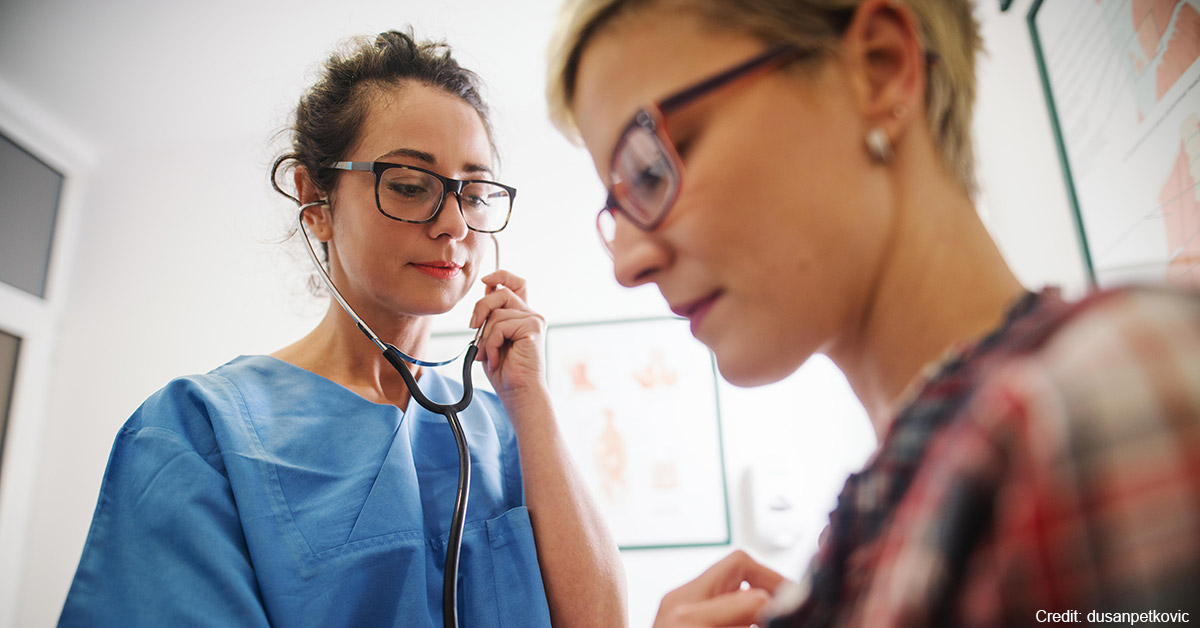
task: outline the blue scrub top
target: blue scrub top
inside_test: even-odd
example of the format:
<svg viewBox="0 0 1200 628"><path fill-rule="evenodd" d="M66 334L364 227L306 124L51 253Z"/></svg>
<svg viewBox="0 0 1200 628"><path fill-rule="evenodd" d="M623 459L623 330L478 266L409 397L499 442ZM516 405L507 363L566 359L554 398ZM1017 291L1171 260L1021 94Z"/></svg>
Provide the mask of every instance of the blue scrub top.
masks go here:
<svg viewBox="0 0 1200 628"><path fill-rule="evenodd" d="M440 626L444 560L458 474L457 448L445 418L411 403L408 412L369 401L330 380L268 356L243 356L207 374L178 378L149 398L128 420L114 442L84 552L60 619L60 626ZM551 625L530 522L524 503L517 445L509 418L495 395L477 392L470 407L459 415L470 446L472 475L458 579L459 621L463 627L531 627ZM419 385L435 401L460 399L462 386L426 369Z"/></svg>

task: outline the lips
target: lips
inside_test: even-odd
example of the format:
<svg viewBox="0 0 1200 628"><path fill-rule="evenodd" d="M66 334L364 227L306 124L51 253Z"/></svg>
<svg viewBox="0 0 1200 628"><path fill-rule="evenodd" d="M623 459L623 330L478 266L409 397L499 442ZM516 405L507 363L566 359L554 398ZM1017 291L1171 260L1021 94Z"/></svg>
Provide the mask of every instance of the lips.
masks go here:
<svg viewBox="0 0 1200 628"><path fill-rule="evenodd" d="M721 291L717 290L702 298L677 306L671 306L671 310L676 314L690 320L691 334L696 335L697 330L703 320L714 304L721 295Z"/></svg>
<svg viewBox="0 0 1200 628"><path fill-rule="evenodd" d="M462 272L462 266L453 262L439 261L434 261L414 262L410 264L419 271L429 276L439 279L449 279L454 277Z"/></svg>

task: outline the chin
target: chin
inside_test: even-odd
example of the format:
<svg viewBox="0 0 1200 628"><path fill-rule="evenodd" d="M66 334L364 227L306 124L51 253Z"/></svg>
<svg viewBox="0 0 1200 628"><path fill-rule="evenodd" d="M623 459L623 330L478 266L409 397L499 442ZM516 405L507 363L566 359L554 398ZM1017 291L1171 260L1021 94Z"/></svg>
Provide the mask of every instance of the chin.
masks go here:
<svg viewBox="0 0 1200 628"><path fill-rule="evenodd" d="M442 315L452 310L457 304L457 302L443 299L437 299L433 300L425 300L417 302L411 301L394 304L393 311L406 313L413 316L428 317Z"/></svg>
<svg viewBox="0 0 1200 628"><path fill-rule="evenodd" d="M778 353L778 348L767 347L756 354L752 351L732 351L713 348L718 370L725 380L738 387L755 387L775 383L791 375L803 364L804 360L795 361L787 359Z"/></svg>
<svg viewBox="0 0 1200 628"><path fill-rule="evenodd" d="M433 305L421 312L421 316L438 316L443 315L453 310L457 303L453 303L449 305L439 304Z"/></svg>

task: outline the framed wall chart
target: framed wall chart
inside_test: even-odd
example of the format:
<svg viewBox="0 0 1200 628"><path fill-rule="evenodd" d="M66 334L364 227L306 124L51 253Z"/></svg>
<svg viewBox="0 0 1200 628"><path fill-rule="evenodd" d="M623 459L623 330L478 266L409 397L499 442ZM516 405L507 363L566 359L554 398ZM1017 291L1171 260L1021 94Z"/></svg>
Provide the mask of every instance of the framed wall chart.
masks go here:
<svg viewBox="0 0 1200 628"><path fill-rule="evenodd" d="M548 381L559 422L575 460L602 509L621 549L729 544L730 530L715 369L711 353L690 336L687 322L673 317L630 321L550 326L547 333Z"/></svg>
<svg viewBox="0 0 1200 628"><path fill-rule="evenodd" d="M1200 113L1200 0L1035 0L1027 18L1058 143L1061 162L1075 212L1086 263L1093 282L1103 286L1135 280L1163 281L1200 287Z"/></svg>

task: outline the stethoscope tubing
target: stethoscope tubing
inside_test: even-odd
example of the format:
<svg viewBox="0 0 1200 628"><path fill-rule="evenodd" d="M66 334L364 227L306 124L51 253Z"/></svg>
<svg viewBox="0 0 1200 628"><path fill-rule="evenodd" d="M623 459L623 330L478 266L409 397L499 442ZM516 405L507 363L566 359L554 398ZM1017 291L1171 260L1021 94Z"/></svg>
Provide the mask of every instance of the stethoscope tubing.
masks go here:
<svg viewBox="0 0 1200 628"><path fill-rule="evenodd" d="M457 577L471 473L467 441L457 413L467 408L473 398L473 389L471 377L472 365L478 350L477 344L473 341L466 349L463 370L463 395L456 404L437 404L423 394L400 352L390 345L383 352L385 357L400 374L408 387L411 395L426 410L444 415L453 433L457 447L459 464L458 484L447 545L443 590L443 623L446 628L457 627Z"/></svg>
<svg viewBox="0 0 1200 628"><path fill-rule="evenodd" d="M324 199L300 205L298 212L298 227L310 256L324 283L343 310L352 318L359 330L381 350L385 358L402 377L413 399L428 411L445 416L455 438L459 462L458 483L446 551L443 590L443 625L447 628L457 628L457 575L471 477L469 448L457 413L468 407L473 397L472 369L478 350L478 344L487 321L481 325L465 351L462 377L463 393L459 401L451 404L436 403L422 393L407 363L412 363L420 366L435 367L447 364L457 358L441 362L427 362L409 356L380 338L352 308L337 289L316 253L303 222L304 211L312 207L326 205L328 201Z"/></svg>

